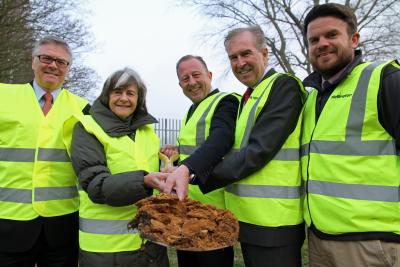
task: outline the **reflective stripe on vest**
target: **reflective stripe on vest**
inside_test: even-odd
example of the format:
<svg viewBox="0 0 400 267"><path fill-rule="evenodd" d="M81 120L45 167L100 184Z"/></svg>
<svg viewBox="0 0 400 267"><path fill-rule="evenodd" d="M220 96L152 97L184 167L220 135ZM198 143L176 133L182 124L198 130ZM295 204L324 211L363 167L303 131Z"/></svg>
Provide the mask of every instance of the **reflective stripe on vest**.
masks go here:
<svg viewBox="0 0 400 267"><path fill-rule="evenodd" d="M351 104L346 130L346 136L345 141L324 141L318 140L314 141L310 144L304 144L301 149L302 155L307 155L311 152L312 153L338 155L358 155L362 156L375 155L398 155L399 151L396 151L395 142L394 140L368 140L362 141L361 136L364 117L364 113L357 112L361 110L365 111L367 92L364 88L368 88L372 73L376 67L383 63L381 62L376 62L367 66L362 72L353 96L353 100Z"/></svg>
<svg viewBox="0 0 400 267"><path fill-rule="evenodd" d="M181 161L185 159L204 143L209 135L209 130L216 107L223 98L229 94L220 92L209 96L201 102L193 113L189 120L187 120L188 112L185 116L179 133L178 140ZM197 185L189 185L189 197L191 198L207 204L212 204L220 208L225 208L224 197L224 193L223 189L218 189L206 194L203 194Z"/></svg>
<svg viewBox="0 0 400 267"><path fill-rule="evenodd" d="M95 234L119 235L122 234L137 234L139 230L135 229L128 229L127 225L129 224L130 220L108 220L90 219L79 217L79 229L83 232Z"/></svg>
<svg viewBox="0 0 400 267"><path fill-rule="evenodd" d="M302 186L284 186L258 185L236 184L232 184L232 185L226 186L230 188L226 190L233 194L243 197L266 198L274 198L289 199L293 199L300 198L302 194Z"/></svg>
<svg viewBox="0 0 400 267"><path fill-rule="evenodd" d="M282 147L268 164L258 171L240 181L225 187L225 199L227 208L233 212L240 221L256 225L274 227L292 225L296 225L302 222L301 197L303 195L300 174L300 142L299 138L300 134L301 118L300 114L296 128L293 132L287 139ZM238 118L236 127L235 142L233 153L247 146L250 135L256 120L263 107L268 104L268 98L271 90L276 80L281 74L276 73L263 81L254 90L251 97L244 106ZM307 94L302 86L300 81L296 79L299 84L303 94Z"/></svg>
<svg viewBox="0 0 400 267"><path fill-rule="evenodd" d="M280 150L279 150L273 159L275 160L290 161L298 161L300 158L300 154L299 149L295 148L284 148ZM232 149L231 153L239 151L239 149ZM306 149L306 146L304 146L304 149ZM302 148L303 150L303 147Z"/></svg>
<svg viewBox="0 0 400 267"><path fill-rule="evenodd" d="M325 105L317 122L315 122L315 108L317 96L316 89L311 94L305 107L303 138L301 151L303 170L303 178L307 183L308 196L304 216L308 225L312 223L322 232L335 235L344 233L363 232L392 232L400 235L400 225L396 222L400 222L400 212L398 204L400 200L400 162L399 153L396 149L395 141L381 125L378 119L377 98L380 85L382 69L393 62L360 63L335 89ZM335 120L334 128L330 125Z"/></svg>
<svg viewBox="0 0 400 267"><path fill-rule="evenodd" d="M0 161L28 162L35 162L35 155L36 149L18 148L0 148ZM70 162L70 159L67 153L67 149L43 148L38 148L38 156L37 161L61 162Z"/></svg>
<svg viewBox="0 0 400 267"><path fill-rule="evenodd" d="M40 148L39 147L37 160L39 161L43 161L62 162L70 162L70 159L67 153L67 150L65 149L51 148Z"/></svg>
<svg viewBox="0 0 400 267"><path fill-rule="evenodd" d="M352 155L367 156L390 155L400 155L398 150L396 152L396 145L394 140L370 140L366 141L356 140L347 141L350 139L346 139L346 141L323 141L318 140L314 141L310 144L302 145L301 150L301 156L310 154L308 153L313 153L333 155Z"/></svg>
<svg viewBox="0 0 400 267"><path fill-rule="evenodd" d="M32 190L28 189L24 189L6 188L0 188L0 201L12 202L21 203L32 203Z"/></svg>
<svg viewBox="0 0 400 267"><path fill-rule="evenodd" d="M4 161L23 162L34 162L36 149L18 148L14 148L0 147L0 161Z"/></svg>
<svg viewBox="0 0 400 267"><path fill-rule="evenodd" d="M78 197L77 186L69 186L67 187L44 187L40 188L40 187L35 188L34 193L34 201L38 202L42 201L46 201L61 200L70 199ZM0 201L8 202L21 203L28 203L32 204L32 190L28 189L6 188L0 186Z"/></svg>
<svg viewBox="0 0 400 267"><path fill-rule="evenodd" d="M143 242L136 230L128 230L128 222L134 218L137 209L135 205L131 205L115 207L104 204L97 204L91 201L86 191L80 190L80 201L81 201L79 213L80 220L79 243L82 250L93 252L112 252L133 251L138 250ZM113 174L142 170L150 172L159 170L158 154L159 148L159 140L154 131L153 127L149 125L143 126L136 130L134 142L129 136L114 137L110 137L94 120L91 116L78 116L66 122L64 126L64 133L67 134L72 131L76 122L80 121L87 132L94 135L103 146L105 153L108 170Z"/></svg>
<svg viewBox="0 0 400 267"><path fill-rule="evenodd" d="M87 101L70 93L66 90L62 89L48 115L44 116L31 84L0 84L0 170L0 218L14 220L30 220L39 216L50 217L63 215L77 211L78 203L77 180L69 158L66 152L66 148L60 135L64 121L74 114L82 114L82 109L87 105ZM18 105L8 99L18 99Z"/></svg>
<svg viewBox="0 0 400 267"><path fill-rule="evenodd" d="M322 181L308 181L308 189L310 193L329 196L352 199L359 200L377 201L394 202L400 202L399 186L385 186L371 185L349 184L344 184Z"/></svg>

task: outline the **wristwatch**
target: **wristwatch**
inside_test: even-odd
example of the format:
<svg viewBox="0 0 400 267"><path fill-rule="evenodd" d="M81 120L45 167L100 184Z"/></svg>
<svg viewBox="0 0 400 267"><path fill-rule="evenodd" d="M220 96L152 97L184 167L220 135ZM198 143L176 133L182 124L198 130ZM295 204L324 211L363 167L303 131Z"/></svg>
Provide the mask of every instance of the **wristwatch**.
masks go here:
<svg viewBox="0 0 400 267"><path fill-rule="evenodd" d="M189 176L189 183L191 184L195 181L196 177L197 176L193 173L192 172Z"/></svg>

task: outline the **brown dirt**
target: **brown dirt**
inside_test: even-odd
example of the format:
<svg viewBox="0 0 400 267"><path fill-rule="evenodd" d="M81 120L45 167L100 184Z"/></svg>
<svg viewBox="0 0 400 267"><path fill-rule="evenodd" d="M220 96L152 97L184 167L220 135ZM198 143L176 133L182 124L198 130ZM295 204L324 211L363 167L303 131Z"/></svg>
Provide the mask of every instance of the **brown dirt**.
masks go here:
<svg viewBox="0 0 400 267"><path fill-rule="evenodd" d="M146 239L182 250L202 251L211 250L234 245L237 241L239 229L238 221L230 211L219 209L211 205L206 205L194 200L186 199L181 201L174 195L161 194L156 196L151 196L136 203L138 210L136 217L131 223L131 227L138 228L142 237Z"/></svg>

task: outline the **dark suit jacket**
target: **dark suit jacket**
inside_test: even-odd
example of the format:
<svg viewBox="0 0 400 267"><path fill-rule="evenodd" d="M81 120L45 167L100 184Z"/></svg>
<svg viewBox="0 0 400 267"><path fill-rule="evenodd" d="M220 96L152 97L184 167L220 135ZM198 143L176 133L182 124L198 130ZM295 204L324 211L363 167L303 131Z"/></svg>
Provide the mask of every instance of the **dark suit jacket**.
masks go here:
<svg viewBox="0 0 400 267"><path fill-rule="evenodd" d="M298 83L293 77L283 74L274 83L267 101L261 110L250 133L246 148L227 155L214 169L206 171L202 173L196 173L199 186L203 193L209 192L217 188L220 188L245 178L259 170L269 163L280 149L288 137L294 130L297 124L303 105L303 97ZM303 244L304 236L304 224L275 227L266 227L240 222L239 241L258 246L273 247ZM267 78L277 72L271 68L265 75L262 80ZM242 98L241 106L244 104Z"/></svg>
<svg viewBox="0 0 400 267"><path fill-rule="evenodd" d="M39 217L33 220L27 221L18 221L14 220L0 219L0 252L22 252L31 249L38 240L41 233L49 245L72 246L78 247L78 212L76 212L71 214L54 217Z"/></svg>

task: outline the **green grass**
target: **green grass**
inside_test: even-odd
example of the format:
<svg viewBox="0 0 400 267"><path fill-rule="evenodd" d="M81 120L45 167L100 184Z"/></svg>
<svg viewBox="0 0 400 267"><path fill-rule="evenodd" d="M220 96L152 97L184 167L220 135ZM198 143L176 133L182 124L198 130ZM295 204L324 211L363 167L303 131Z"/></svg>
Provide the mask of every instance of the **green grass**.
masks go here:
<svg viewBox="0 0 400 267"><path fill-rule="evenodd" d="M240 247L240 245L236 245L234 248L234 267L244 267L244 263ZM168 248L168 253L170 264L171 267L176 267L178 266L175 249L171 248ZM304 243L302 250L302 253L303 267L308 267L308 256L307 243L307 239Z"/></svg>

